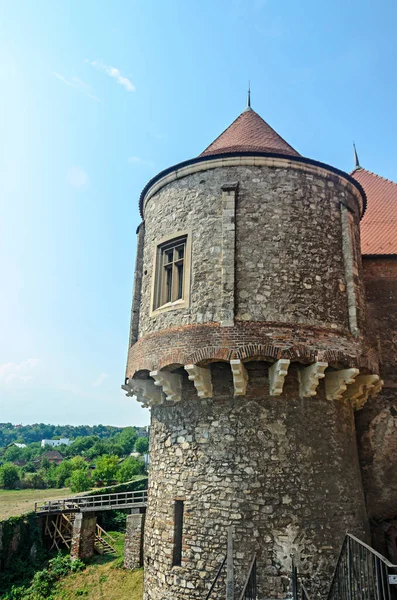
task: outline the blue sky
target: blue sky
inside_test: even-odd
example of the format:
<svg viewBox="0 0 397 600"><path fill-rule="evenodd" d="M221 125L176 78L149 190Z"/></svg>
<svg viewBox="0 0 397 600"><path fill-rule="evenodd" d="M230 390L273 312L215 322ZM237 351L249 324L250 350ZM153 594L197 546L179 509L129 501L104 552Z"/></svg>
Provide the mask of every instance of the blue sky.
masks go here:
<svg viewBox="0 0 397 600"><path fill-rule="evenodd" d="M141 190L151 176L168 166L197 155L244 109L247 80L251 80L253 108L302 154L349 171L352 167L352 140L356 142L362 166L397 181L396 134L397 3L392 1L336 0L327 3L316 0L220 0L180 1L2 0L0 15L0 266L2 277L0 300L0 421L140 425L148 423L149 413L120 391L126 358L138 215L137 202Z"/></svg>

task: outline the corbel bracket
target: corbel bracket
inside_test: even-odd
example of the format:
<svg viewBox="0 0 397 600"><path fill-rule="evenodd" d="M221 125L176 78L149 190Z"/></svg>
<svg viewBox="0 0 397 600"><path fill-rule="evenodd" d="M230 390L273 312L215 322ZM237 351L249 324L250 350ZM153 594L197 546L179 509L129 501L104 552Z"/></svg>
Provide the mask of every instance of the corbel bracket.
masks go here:
<svg viewBox="0 0 397 600"><path fill-rule="evenodd" d="M145 407L149 407L157 404L161 404L162 400L160 389L156 387L154 381L151 379L144 380L131 378L127 380L126 384L121 386L124 391L125 389L127 397L135 396L140 403Z"/></svg>
<svg viewBox="0 0 397 600"><path fill-rule="evenodd" d="M300 382L299 393L301 397L310 397L315 396L317 392L317 388L319 384L319 379L324 378L325 376L324 370L328 367L328 362L320 362L318 361L298 371L299 381Z"/></svg>
<svg viewBox="0 0 397 600"><path fill-rule="evenodd" d="M204 368L193 364L189 364L184 367L188 374L188 379L193 382L196 389L197 393L200 398L212 398L213 392L211 377L211 372L209 368Z"/></svg>
<svg viewBox="0 0 397 600"><path fill-rule="evenodd" d="M271 396L278 396L282 394L285 376L287 375L288 370L290 363L290 359L278 359L269 369L269 392Z"/></svg>
<svg viewBox="0 0 397 600"><path fill-rule="evenodd" d="M162 390L165 395L168 402L177 402L181 401L182 397L182 376L177 374L172 373L165 371L153 371L149 374L154 380L154 385L162 389Z"/></svg>
<svg viewBox="0 0 397 600"><path fill-rule="evenodd" d="M244 365L240 359L230 359L230 364L232 372L234 385L234 396L243 396L246 394L246 390L248 381L248 373Z"/></svg>
<svg viewBox="0 0 397 600"><path fill-rule="evenodd" d="M346 390L348 385L352 384L359 373L359 369L355 368L348 368L350 369L339 370L326 373L325 380L326 398L329 400L338 400L342 399L343 395Z"/></svg>

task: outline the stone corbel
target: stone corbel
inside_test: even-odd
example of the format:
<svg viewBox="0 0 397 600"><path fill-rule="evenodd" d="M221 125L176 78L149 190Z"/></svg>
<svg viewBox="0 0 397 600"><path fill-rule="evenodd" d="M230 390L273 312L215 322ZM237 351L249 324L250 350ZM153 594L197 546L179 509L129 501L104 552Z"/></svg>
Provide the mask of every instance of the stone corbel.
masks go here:
<svg viewBox="0 0 397 600"><path fill-rule="evenodd" d="M135 396L140 403L145 407L149 407L157 404L161 404L162 400L161 394L161 390L157 387L152 379L140 380L142 379L127 379L126 384L121 386L124 391L125 389L127 397Z"/></svg>
<svg viewBox="0 0 397 600"><path fill-rule="evenodd" d="M325 377L325 381L326 397L329 400L338 400L342 399L343 395L346 390L348 385L352 384L359 373L359 369L355 368L351 368L347 369L328 372Z"/></svg>
<svg viewBox="0 0 397 600"><path fill-rule="evenodd" d="M200 398L212 398L213 394L212 384L211 377L211 372L209 368L204 368L193 364L189 364L184 367L188 374L188 379L193 382L196 389L197 393Z"/></svg>
<svg viewBox="0 0 397 600"><path fill-rule="evenodd" d="M232 372L234 385L234 396L244 396L246 393L247 384L248 380L248 373L244 365L240 359L230 359L230 364Z"/></svg>
<svg viewBox="0 0 397 600"><path fill-rule="evenodd" d="M342 397L351 400L353 407L357 410L362 408L368 399L369 394L377 387L380 381L379 375L373 374L363 374L357 376L353 383L349 386Z"/></svg>
<svg viewBox="0 0 397 600"><path fill-rule="evenodd" d="M278 359L269 369L269 392L271 396L278 396L282 394L285 376L287 375L288 370L290 363L290 359Z"/></svg>
<svg viewBox="0 0 397 600"><path fill-rule="evenodd" d="M298 371L299 381L300 382L299 393L301 397L310 397L315 396L317 392L317 388L319 384L319 379L326 377L324 371L328 366L328 362L320 362L318 361Z"/></svg>
<svg viewBox="0 0 397 600"><path fill-rule="evenodd" d="M165 395L168 402L177 402L181 401L182 397L182 379L181 375L175 374L165 371L153 371L149 374L154 380L154 385L162 389L162 390Z"/></svg>

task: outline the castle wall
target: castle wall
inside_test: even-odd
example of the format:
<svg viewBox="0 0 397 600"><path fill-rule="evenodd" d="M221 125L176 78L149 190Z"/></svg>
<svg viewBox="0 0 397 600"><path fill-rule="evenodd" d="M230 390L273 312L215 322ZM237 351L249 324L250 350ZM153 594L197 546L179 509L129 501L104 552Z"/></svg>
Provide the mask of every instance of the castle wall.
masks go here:
<svg viewBox="0 0 397 600"><path fill-rule="evenodd" d="M355 199L351 191L340 183L337 177L324 178L298 170L259 166L241 167L218 168L193 174L173 182L160 189L148 202L145 208L145 238L142 287L142 298L139 331L140 336L169 327L221 321L222 297L222 186L229 181L238 181L236 212L236 316L236 320L251 321L268 321L317 325L337 329L349 330L348 301L343 250L340 202L345 201L353 210L353 217L357 230L359 218ZM191 295L189 307L150 316L152 281L157 241L180 231L192 231ZM355 292L358 304L363 292L357 277ZM355 247L352 261L360 262L360 253ZM351 243L356 247L360 240L355 236ZM354 264L354 269L357 273L360 265Z"/></svg>
<svg viewBox="0 0 397 600"><path fill-rule="evenodd" d="M270 397L268 393L268 363L255 361L246 363L249 379L246 397L235 398L230 365L218 363L211 365L214 396L212 400L199 400L192 384L184 373L183 401L172 407L152 407L149 497L145 536L145 600L166 600L203 598L215 575L225 553L227 525L234 524L236 592L237 598L253 554L258 553L258 597L285 598L291 566L291 553L295 552L300 572L311 577L313 589L326 590L346 529L366 540L366 517L355 440L353 411L348 401L331 402L325 399L323 384L315 398L298 399L297 365L291 365L281 398ZM182 565L172 567L174 499L185 501ZM224 587L219 585L217 598L224 598Z"/></svg>
<svg viewBox="0 0 397 600"><path fill-rule="evenodd" d="M379 346L380 374L384 382L384 387L378 396L369 400L362 410L357 413L356 418L360 457L369 516L380 519L395 517L397 513L397 349L397 261L395 257L384 258L380 257L364 258L363 264L369 317L369 325L372 334Z"/></svg>

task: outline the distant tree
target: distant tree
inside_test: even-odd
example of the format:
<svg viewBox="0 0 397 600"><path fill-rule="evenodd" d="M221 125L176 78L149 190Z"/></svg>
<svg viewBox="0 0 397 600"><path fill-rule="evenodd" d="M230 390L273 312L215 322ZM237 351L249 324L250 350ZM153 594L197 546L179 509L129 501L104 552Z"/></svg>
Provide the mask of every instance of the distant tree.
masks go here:
<svg viewBox="0 0 397 600"><path fill-rule="evenodd" d="M49 469L51 464L48 458L49 457L44 456L41 461L41 467L46 470Z"/></svg>
<svg viewBox="0 0 397 600"><path fill-rule="evenodd" d="M122 447L125 455L129 454L133 449L137 439L137 433L135 427L125 427L122 432L113 437L114 442L120 444Z"/></svg>
<svg viewBox="0 0 397 600"><path fill-rule="evenodd" d="M72 471L79 469L80 470L87 470L88 468L88 464L86 460L82 457L80 456L76 456L67 461L70 463Z"/></svg>
<svg viewBox="0 0 397 600"><path fill-rule="evenodd" d="M23 449L19 448L14 445L10 445L5 451L3 456L3 460L7 462L12 462L21 458L22 457Z"/></svg>
<svg viewBox="0 0 397 600"><path fill-rule="evenodd" d="M119 483L123 483L131 480L135 476L141 474L145 472L145 466L144 462L141 458L131 457L127 457L121 464L118 470L117 475L117 479Z"/></svg>
<svg viewBox="0 0 397 600"><path fill-rule="evenodd" d="M73 466L70 460L65 460L57 467L56 474L56 484L59 489L65 486L67 480L71 475L73 471Z"/></svg>
<svg viewBox="0 0 397 600"><path fill-rule="evenodd" d="M81 492L89 490L92 486L91 478L87 470L83 469L77 469L72 472L70 477L67 481L67 483L71 489L72 492Z"/></svg>
<svg viewBox="0 0 397 600"><path fill-rule="evenodd" d="M116 478L118 469L119 461L119 457L114 455L112 456L105 455L98 458L95 462L95 470L93 476L96 482L102 482L106 484L112 483Z"/></svg>
<svg viewBox="0 0 397 600"><path fill-rule="evenodd" d="M42 476L38 473L34 472L35 473L28 473L24 476L24 480L25 485L34 489L43 489L47 486Z"/></svg>
<svg viewBox="0 0 397 600"><path fill-rule="evenodd" d="M135 445L135 451L141 453L139 454L144 454L148 452L149 442L148 438L144 437L141 437L136 440Z"/></svg>
<svg viewBox="0 0 397 600"><path fill-rule="evenodd" d="M16 485L20 478L19 475L19 471L17 467L11 463L5 463L0 469L0 485L5 489L15 489Z"/></svg>

